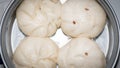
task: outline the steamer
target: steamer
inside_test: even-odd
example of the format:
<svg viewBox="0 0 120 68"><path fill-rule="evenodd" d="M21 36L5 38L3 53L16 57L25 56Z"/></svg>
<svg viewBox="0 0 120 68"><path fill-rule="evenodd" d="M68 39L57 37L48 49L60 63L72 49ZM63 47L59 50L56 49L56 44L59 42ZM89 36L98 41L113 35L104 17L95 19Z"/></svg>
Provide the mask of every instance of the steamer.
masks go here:
<svg viewBox="0 0 120 68"><path fill-rule="evenodd" d="M119 6L120 1L118 0L98 0L99 4L103 7L106 12L107 16L107 20L105 28L98 38L95 39L95 40L100 46L100 47L106 56L107 63L107 67L105 68L120 68L119 63L119 59L120 55L119 57L120 37L120 10L119 8L120 4ZM1 11L0 16L1 16L0 29L0 41L1 55L3 63L1 61L2 66L0 68L15 68L13 63L12 60L12 56L17 44L19 43L17 42L24 37L20 32L18 28L16 23L15 12L17 8L20 4L23 1L21 0L1 0L0 4L3 5L5 5L5 7L1 7L0 9L5 11ZM14 41L17 39L18 41ZM1 4L4 3L6 4Z"/></svg>

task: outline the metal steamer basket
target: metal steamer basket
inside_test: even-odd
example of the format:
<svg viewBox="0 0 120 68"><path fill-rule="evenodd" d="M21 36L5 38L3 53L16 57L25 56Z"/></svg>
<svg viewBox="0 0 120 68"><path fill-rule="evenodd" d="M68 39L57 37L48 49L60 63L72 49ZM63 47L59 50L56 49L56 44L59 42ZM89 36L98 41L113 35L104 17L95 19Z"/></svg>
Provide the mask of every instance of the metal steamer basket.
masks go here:
<svg viewBox="0 0 120 68"><path fill-rule="evenodd" d="M119 54L119 50L120 42L119 44L120 36L120 28L119 26L120 24L116 14L112 6L108 0L98 0L99 4L103 7L106 12L107 16L107 20L106 25L103 31L95 40L100 46L100 47L104 53L106 57L107 63L107 68L116 68L116 67L118 60ZM12 59L13 53L13 48L11 48L15 45L11 44L16 41L13 41L13 37L11 36L15 36L13 31L14 31L15 28L13 28L17 26L15 25L16 15L16 10L18 6L19 6L22 1L23 0L12 0L7 7L7 9L5 11L0 24L0 39L1 53L2 59L5 67L8 68L15 68L15 67L12 60L13 58ZM118 68L120 68L119 66Z"/></svg>

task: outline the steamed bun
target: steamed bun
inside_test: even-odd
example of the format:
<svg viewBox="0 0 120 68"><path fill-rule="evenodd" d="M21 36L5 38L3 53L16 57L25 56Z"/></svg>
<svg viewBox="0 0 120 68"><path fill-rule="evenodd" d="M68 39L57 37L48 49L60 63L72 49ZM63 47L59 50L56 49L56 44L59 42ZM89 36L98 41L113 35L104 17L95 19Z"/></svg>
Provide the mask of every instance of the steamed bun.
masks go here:
<svg viewBox="0 0 120 68"><path fill-rule="evenodd" d="M59 51L58 60L58 64L59 68L106 68L106 62L105 57L103 53L95 42L87 38L74 38L76 39L72 39L66 46L62 47Z"/></svg>
<svg viewBox="0 0 120 68"><path fill-rule="evenodd" d="M47 38L40 38L28 37L23 40L21 42L17 48L13 56L13 60L15 64L16 68L56 68L56 65L58 53L58 48L56 44L51 40Z"/></svg>
<svg viewBox="0 0 120 68"><path fill-rule="evenodd" d="M60 16L61 5L59 1L55 0L24 0L20 6L18 8L16 14L17 19L19 28L20 28L23 33L28 36L41 37L47 37L52 36L56 31L58 27L59 29L60 21L61 21L59 16Z"/></svg>
<svg viewBox="0 0 120 68"><path fill-rule="evenodd" d="M59 29L61 22L61 6L62 6L59 0L43 0L41 4L42 5L41 8L44 13L45 13L48 18L49 21L56 24Z"/></svg>
<svg viewBox="0 0 120 68"><path fill-rule="evenodd" d="M103 29L105 25L106 19L106 15L104 11L100 5L95 1L97 0L69 0L64 4L63 4L61 12L62 23L61 24L62 31L67 35L73 37L83 37L94 38L100 34Z"/></svg>

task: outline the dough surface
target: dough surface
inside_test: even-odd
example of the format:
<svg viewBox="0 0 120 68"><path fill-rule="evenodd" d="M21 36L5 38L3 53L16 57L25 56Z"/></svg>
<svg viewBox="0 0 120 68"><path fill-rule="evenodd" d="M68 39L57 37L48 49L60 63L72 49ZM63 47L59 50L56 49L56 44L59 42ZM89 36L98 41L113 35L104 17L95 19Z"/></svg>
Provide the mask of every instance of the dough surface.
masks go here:
<svg viewBox="0 0 120 68"><path fill-rule="evenodd" d="M16 68L56 68L57 61L58 51L58 47L53 41L48 38L40 38L28 37L24 39L23 39L17 48L13 56L13 61L15 64Z"/></svg>
<svg viewBox="0 0 120 68"><path fill-rule="evenodd" d="M95 42L89 39L85 38L77 38L73 39L67 44L59 50L58 60L58 64L59 68L106 68L106 61L105 57L103 53Z"/></svg>
<svg viewBox="0 0 120 68"><path fill-rule="evenodd" d="M99 35L102 31L105 25L106 19L106 14L102 8L96 1L97 0L69 0L64 4L63 4L61 12L61 17L62 21L61 26L63 32L67 35L73 37L83 37L94 38Z"/></svg>
<svg viewBox="0 0 120 68"><path fill-rule="evenodd" d="M61 5L59 1L57 0L24 0L20 6L18 8L16 14L18 25L21 30L24 34L28 36L41 37L48 37L54 35L55 31L56 33L57 28L59 28L61 22L60 15Z"/></svg>

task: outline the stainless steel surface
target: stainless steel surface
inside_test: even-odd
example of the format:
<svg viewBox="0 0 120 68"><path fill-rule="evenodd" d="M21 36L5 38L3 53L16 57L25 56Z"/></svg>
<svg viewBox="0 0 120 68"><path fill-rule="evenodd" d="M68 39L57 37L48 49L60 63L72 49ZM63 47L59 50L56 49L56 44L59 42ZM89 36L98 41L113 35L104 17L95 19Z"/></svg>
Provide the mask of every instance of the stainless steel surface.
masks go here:
<svg viewBox="0 0 120 68"><path fill-rule="evenodd" d="M3 15L3 13L5 9L10 1L11 0L0 0L0 20Z"/></svg>
<svg viewBox="0 0 120 68"><path fill-rule="evenodd" d="M109 0L109 1L113 7L117 16L120 22L120 0ZM120 56L119 54L119 59L117 61L116 68L120 68ZM119 48L120 50L120 45ZM120 28L120 25L119 26ZM119 29L119 31L120 31L120 30ZM120 41L119 40L119 42L120 42Z"/></svg>
<svg viewBox="0 0 120 68"><path fill-rule="evenodd" d="M0 68L4 68L3 63L2 65L1 63Z"/></svg>
<svg viewBox="0 0 120 68"><path fill-rule="evenodd" d="M1 32L0 30L1 35L0 33L1 37L0 35L1 40L0 38L1 43L0 41L1 48L0 46L1 50L1 54L3 61L5 67L8 68L14 68L14 66L12 62L12 58L11 47L11 40L10 42L11 38L11 32L12 26L15 16L14 14L16 13L14 13L17 7L21 1L22 0L12 0L7 7L5 13L4 11L3 17L0 24L1 27L0 28ZM7 23L2 23L3 21ZM3 36L2 35L4 35L4 39ZM2 41L5 40L6 39L6 41ZM5 20L6 17L6 22ZM4 33L5 30L5 35Z"/></svg>
<svg viewBox="0 0 120 68"><path fill-rule="evenodd" d="M2 17L5 10L8 5L8 3L11 1L9 0L0 0L0 21ZM4 65L1 58L1 54L0 56L0 68L4 68ZM0 51L1 51L1 50L0 49Z"/></svg>
<svg viewBox="0 0 120 68"><path fill-rule="evenodd" d="M104 1L107 3L109 3L109 7L104 7L106 11L108 14L109 19L108 20L108 25L106 27L105 33L107 29L111 32L107 32L108 34L110 39L109 42L107 41L109 45L110 43L109 47L110 47L108 51L110 52L105 51L107 54L106 53L107 57L107 59L106 57L108 65L107 68L120 68L120 63L118 59L119 54L117 53L119 53L117 49L119 49L119 42L120 42L119 40L120 36L119 38L120 34L118 37L119 31L119 25L120 23L118 23L120 19L120 9L118 9L119 7L120 0L102 0L101 1L102 4L103 2ZM2 53L2 57L4 61L6 68L14 68L13 64L11 63L12 53L11 47L8 46L12 43L11 42L10 39L11 41L10 35L11 37L11 32L14 19L14 17L11 12L12 12L15 10L13 9L12 8L17 8L15 7L17 6L13 5L12 6L13 3L11 3L11 8L9 8L6 9L10 11L9 12L7 11L5 15L4 14L4 18L7 18L1 21L5 23L6 24L2 24L2 32L4 32L0 34L2 34L2 39L0 40L5 40L0 42L4 44L7 46L1 46L3 47L2 51L3 49ZM15 1L17 2L13 4L17 4L21 2L18 2L18 0ZM104 32L100 35L103 36L107 36L105 35L106 34L102 35ZM108 6L106 5L101 5L104 6ZM1 11L3 14L4 8L3 11ZM6 0L2 0L4 1ZM2 8L1 6L0 8ZM3 52L4 50L4 54ZM108 9L109 8L111 9ZM6 15L8 16L5 16ZM98 42L99 44L99 41ZM8 56L10 57L7 57Z"/></svg>

